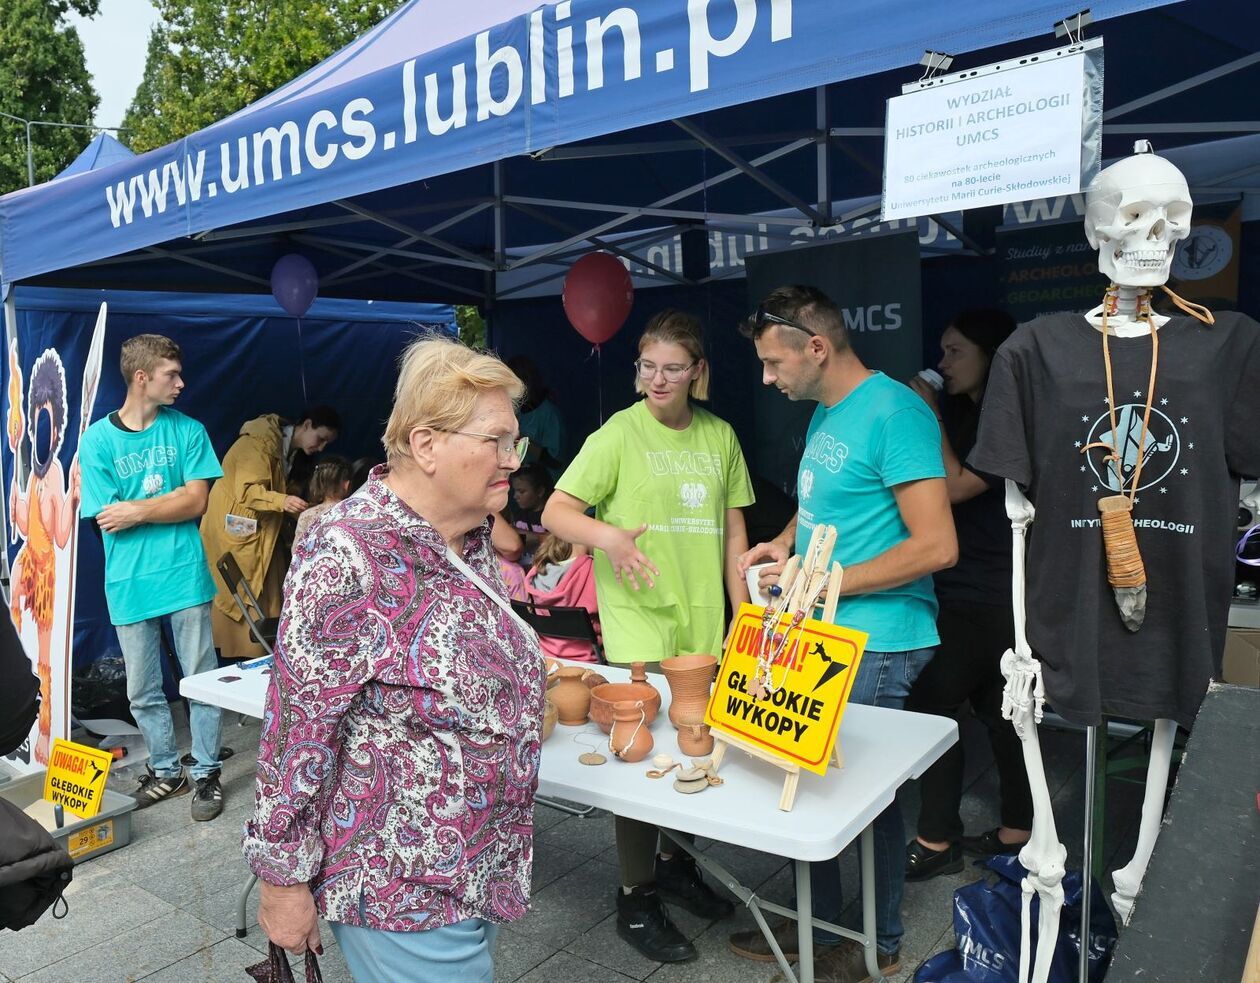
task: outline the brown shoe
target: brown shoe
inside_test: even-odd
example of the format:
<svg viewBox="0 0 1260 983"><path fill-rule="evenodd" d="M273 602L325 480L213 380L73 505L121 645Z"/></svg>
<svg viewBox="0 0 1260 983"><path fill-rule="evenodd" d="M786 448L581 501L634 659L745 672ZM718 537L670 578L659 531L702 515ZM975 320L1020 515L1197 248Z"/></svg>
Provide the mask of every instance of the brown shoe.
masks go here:
<svg viewBox="0 0 1260 983"><path fill-rule="evenodd" d="M846 939L836 946L815 946L814 977L816 983L878 983L870 976L866 967L863 947L854 941ZM880 981L901 971L902 965L899 951L889 955L877 952L877 964L880 970ZM784 977L781 972L772 977L771 983L784 983Z"/></svg>
<svg viewBox="0 0 1260 983"><path fill-rule="evenodd" d="M767 939L759 927L735 933L729 937L729 947L736 955L749 960L761 962L777 962L776 957ZM789 919L781 919L770 926L776 942L780 947L788 962L793 963L798 959L799 953L797 921Z"/></svg>

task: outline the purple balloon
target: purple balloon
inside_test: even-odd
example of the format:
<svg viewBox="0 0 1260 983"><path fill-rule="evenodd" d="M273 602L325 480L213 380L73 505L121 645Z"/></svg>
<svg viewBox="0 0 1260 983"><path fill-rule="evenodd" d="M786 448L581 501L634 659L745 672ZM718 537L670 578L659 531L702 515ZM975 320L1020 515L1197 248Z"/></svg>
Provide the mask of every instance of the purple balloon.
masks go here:
<svg viewBox="0 0 1260 983"><path fill-rule="evenodd" d="M318 275L312 263L301 254L287 254L279 259L272 268L270 280L273 296L287 313L299 318L308 311L316 297L319 283Z"/></svg>

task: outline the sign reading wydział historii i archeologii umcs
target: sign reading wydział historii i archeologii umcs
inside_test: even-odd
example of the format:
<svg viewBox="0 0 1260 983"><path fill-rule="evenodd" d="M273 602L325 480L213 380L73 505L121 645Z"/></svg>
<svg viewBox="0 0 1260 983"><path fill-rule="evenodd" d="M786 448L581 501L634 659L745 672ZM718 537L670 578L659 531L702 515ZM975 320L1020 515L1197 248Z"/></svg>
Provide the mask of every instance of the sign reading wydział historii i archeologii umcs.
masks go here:
<svg viewBox="0 0 1260 983"><path fill-rule="evenodd" d="M882 212L883 221L1074 193L1097 173L1101 159L1102 41L1095 39L1078 45L908 85L900 96L889 99L886 114L884 184Z"/></svg>

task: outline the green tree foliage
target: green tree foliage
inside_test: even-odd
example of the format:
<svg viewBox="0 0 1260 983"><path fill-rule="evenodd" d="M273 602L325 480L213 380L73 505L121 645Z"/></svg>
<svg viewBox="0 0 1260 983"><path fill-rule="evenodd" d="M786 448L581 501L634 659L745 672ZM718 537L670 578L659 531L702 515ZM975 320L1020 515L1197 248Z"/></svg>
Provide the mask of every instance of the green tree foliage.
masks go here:
<svg viewBox="0 0 1260 983"><path fill-rule="evenodd" d="M151 34L144 75L125 120L130 148L140 153L162 146L224 118L300 75L378 23L397 5L397 0L155 0L159 18Z"/></svg>
<svg viewBox="0 0 1260 983"><path fill-rule="evenodd" d="M97 13L100 0L0 0L0 112L30 120L91 125L99 100L86 67L83 44L77 32L65 19L70 10L89 18ZM88 130L40 126L31 128L36 183L46 181L68 165L94 135ZM0 117L0 194L27 186L26 125Z"/></svg>
<svg viewBox="0 0 1260 983"><path fill-rule="evenodd" d="M484 348L486 343L485 323L478 309L471 305L455 305L456 321L460 339L464 344L474 348Z"/></svg>

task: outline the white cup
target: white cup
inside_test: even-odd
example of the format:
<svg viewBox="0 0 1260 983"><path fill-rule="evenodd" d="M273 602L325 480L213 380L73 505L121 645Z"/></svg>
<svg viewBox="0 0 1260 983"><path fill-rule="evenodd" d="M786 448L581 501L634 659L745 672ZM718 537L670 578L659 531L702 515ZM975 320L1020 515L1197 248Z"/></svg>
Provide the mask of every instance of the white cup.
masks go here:
<svg viewBox="0 0 1260 983"><path fill-rule="evenodd" d="M746 577L751 603L755 605L764 606L768 604L768 600L761 591L759 585L760 572L764 568L774 565L772 561L751 566L746 573Z"/></svg>
<svg viewBox="0 0 1260 983"><path fill-rule="evenodd" d="M917 373L917 377L923 380L938 392L942 391L944 387L944 377L934 369L926 368Z"/></svg>

